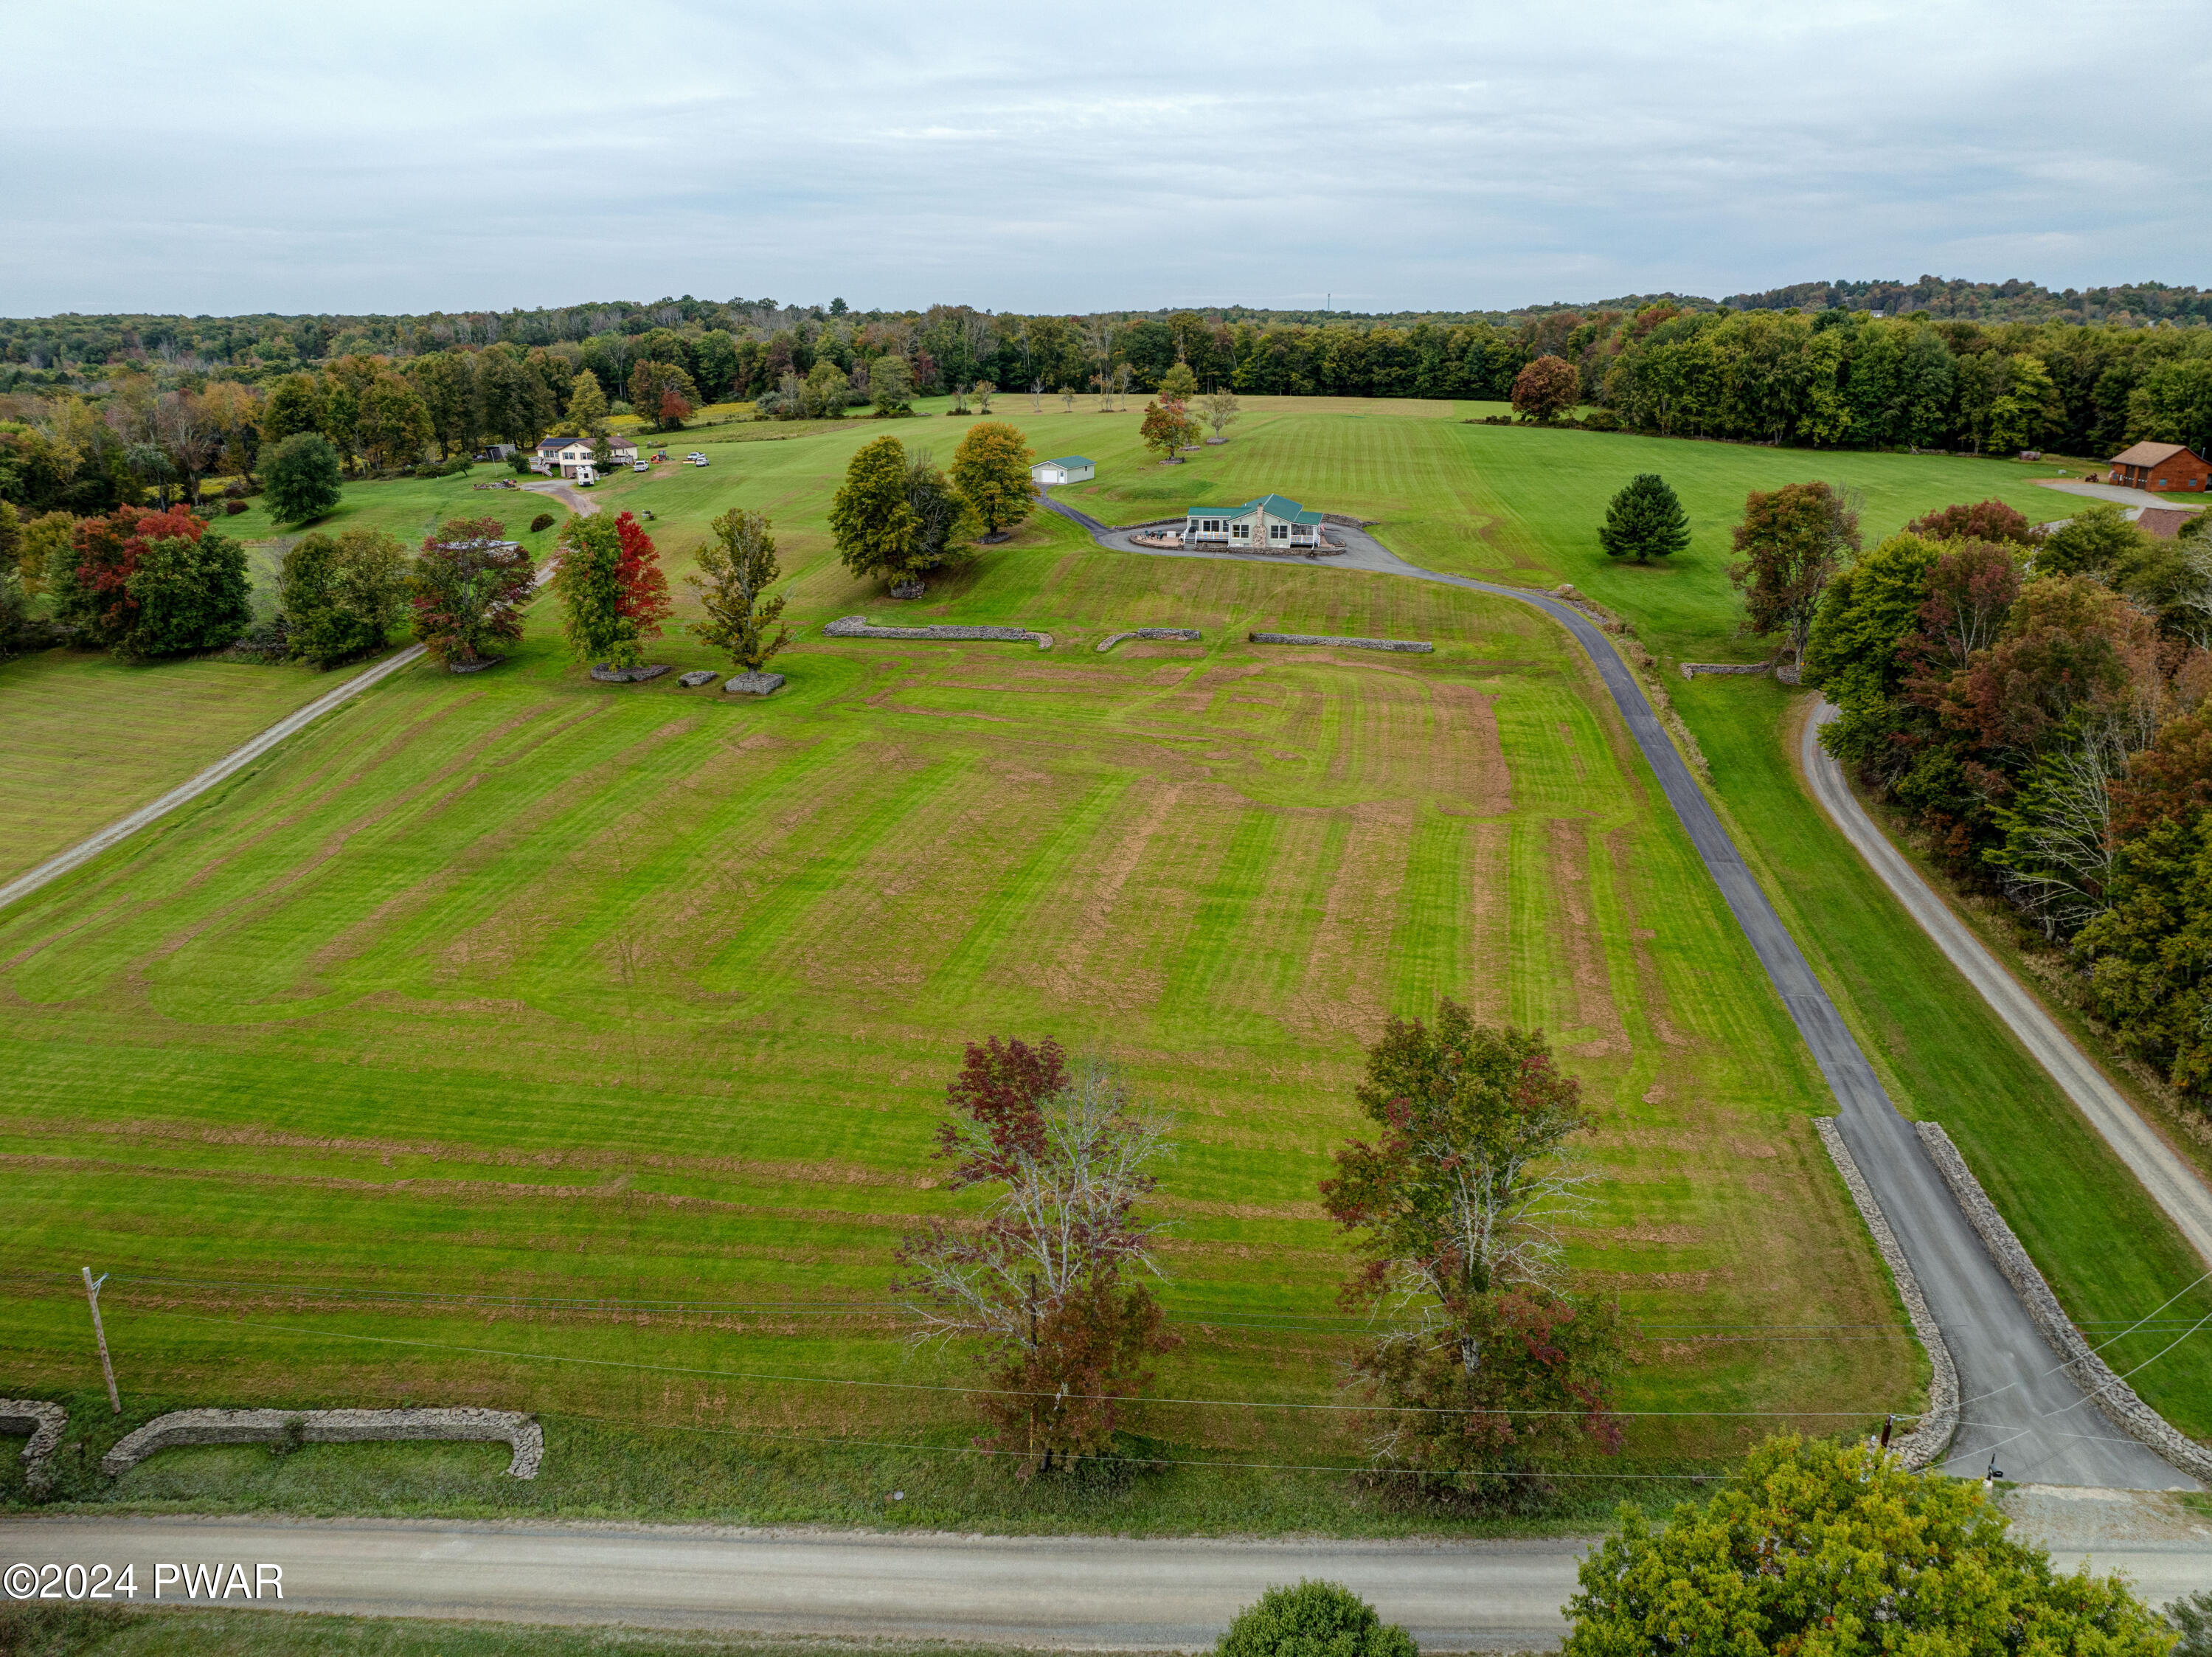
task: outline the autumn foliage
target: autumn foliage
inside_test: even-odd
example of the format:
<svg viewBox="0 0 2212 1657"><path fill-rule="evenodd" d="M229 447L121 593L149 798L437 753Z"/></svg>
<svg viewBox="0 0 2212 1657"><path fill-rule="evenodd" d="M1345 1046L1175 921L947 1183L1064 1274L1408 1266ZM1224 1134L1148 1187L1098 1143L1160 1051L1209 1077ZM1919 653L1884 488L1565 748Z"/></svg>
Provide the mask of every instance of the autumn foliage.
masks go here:
<svg viewBox="0 0 2212 1657"><path fill-rule="evenodd" d="M641 642L660 635L660 624L672 612L667 588L653 541L631 513L626 511L611 521L602 515L571 516L562 527L554 586L564 603L564 631L577 660L621 667L641 662Z"/></svg>
<svg viewBox="0 0 2212 1657"><path fill-rule="evenodd" d="M1162 1226L1138 1211L1158 1185L1151 1166L1170 1152L1164 1124L1140 1109L1111 1071L1094 1062L1071 1066L1057 1043L993 1039L967 1047L961 1070L946 1088L949 1113L938 1130L935 1158L951 1164L950 1189L989 1193L978 1223L935 1222L906 1237L899 1252L899 1290L920 1320L923 1337L975 1340L987 1380L977 1406L994 1430L979 1442L1020 1453L1023 1476L1107 1450L1129 1404L1152 1380L1151 1361L1177 1345L1144 1278L1155 1271L1151 1247Z"/></svg>
<svg viewBox="0 0 2212 1657"><path fill-rule="evenodd" d="M73 538L77 561L75 575L79 612L101 643L112 644L128 632L139 604L131 593L131 581L155 541L177 538L198 544L207 526L182 506L165 512L122 505L106 516L79 520Z"/></svg>
<svg viewBox="0 0 2212 1657"><path fill-rule="evenodd" d="M129 658L144 658L219 647L235 640L252 620L245 549L182 509L163 511L123 506L106 515L77 521L54 586L56 618L81 630L87 640Z"/></svg>
<svg viewBox="0 0 2212 1657"><path fill-rule="evenodd" d="M1592 1124L1575 1081L1558 1071L1541 1033L1476 1025L1465 1008L1445 999L1435 1024L1392 1019L1372 1049L1356 1098L1378 1133L1336 1152L1337 1174L1321 1184L1322 1203L1364 1259L1341 1291L1348 1307L1385 1314L1391 1326L1361 1349L1352 1368L1375 1399L1374 1443L1378 1464L1409 1473L1425 1488L1495 1500L1540 1493L1544 1472L1584 1453L1616 1451L1620 1434L1609 1409L1620 1343L1618 1312L1608 1301L1563 1290L1554 1224L1574 1209L1580 1175L1565 1153L1566 1140Z"/></svg>
<svg viewBox="0 0 2212 1657"><path fill-rule="evenodd" d="M508 543L498 518L447 521L426 539L410 574L409 597L416 634L432 658L450 667L466 667L499 656L522 636L521 606L536 588L536 573L527 552L518 544Z"/></svg>
<svg viewBox="0 0 2212 1657"><path fill-rule="evenodd" d="M1806 654L1807 675L1840 710L1821 735L1825 746L1911 821L1948 871L2003 899L2078 971L2074 991L2126 1052L2158 1062L2170 1084L2194 1096L2212 1095L2212 545L2198 536L2159 539L2105 505L2081 506L2063 527L2037 532L1999 503L1982 502L1929 515L1841 570L1822 598Z"/></svg>

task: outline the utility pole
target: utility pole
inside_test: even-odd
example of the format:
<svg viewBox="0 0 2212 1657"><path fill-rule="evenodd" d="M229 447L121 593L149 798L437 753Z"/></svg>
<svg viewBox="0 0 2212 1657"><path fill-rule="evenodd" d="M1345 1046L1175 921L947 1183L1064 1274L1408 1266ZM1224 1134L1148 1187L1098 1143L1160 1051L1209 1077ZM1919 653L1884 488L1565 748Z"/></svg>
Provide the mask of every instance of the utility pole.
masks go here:
<svg viewBox="0 0 2212 1657"><path fill-rule="evenodd" d="M82 1269L99 1350L113 1413L120 1415L119 1397L99 1307L98 1294L108 1274L104 1274L97 1280L94 1279L88 1266Z"/></svg>

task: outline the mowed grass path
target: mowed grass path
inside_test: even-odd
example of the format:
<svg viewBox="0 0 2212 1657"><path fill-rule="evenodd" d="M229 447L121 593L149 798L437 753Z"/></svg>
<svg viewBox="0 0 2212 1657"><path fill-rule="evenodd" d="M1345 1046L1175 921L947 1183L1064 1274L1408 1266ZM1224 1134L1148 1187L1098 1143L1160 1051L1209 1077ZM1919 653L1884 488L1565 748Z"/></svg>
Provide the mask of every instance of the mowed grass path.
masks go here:
<svg viewBox="0 0 2212 1657"><path fill-rule="evenodd" d="M786 658L793 687L769 703L591 685L555 651L545 605L516 661L466 682L414 670L84 874L0 915L0 1061L13 1080L0 1145L16 1261L41 1272L111 1269L109 1325L138 1387L235 1403L467 1398L704 1426L963 1433L957 1398L747 1381L719 1371L960 1383L964 1367L906 1356L883 1302L897 1235L920 1215L956 1211L926 1154L962 1039L1046 1033L1110 1053L1182 1124L1160 1207L1177 1221L1164 1297L1188 1343L1161 1372L1170 1396L1329 1402L1350 1328L1333 1298L1349 1260L1315 1198L1328 1150L1357 1125L1349 1088L1381 1020L1451 995L1552 1033L1598 1111L1599 1206L1573 1234L1573 1264L1647 1325L1625 1401L1663 1410L1878 1411L1910 1403L1919 1377L1886 1283L1805 1119L1820 1084L1671 815L1650 798L1578 655L1537 617L1481 596L1347 572L1126 558L1036 537L995 552L933 598L952 614L1027 616L1069 636L1060 649L808 641ZM1340 1418L1159 1405L1142 1422L1165 1442L1294 1460L1358 1453ZM16 1293L0 1326L0 1374L33 1392L82 1377L82 1313L58 1276ZM191 1287L210 1282L714 1304L719 1312L364 1307ZM1741 1418L1639 1421L1638 1459L1727 1454L1769 1423ZM1413 660L1249 646L1249 627L1432 637L1437 655ZM1082 649L1110 628L1170 618L1206 631L1205 645ZM545 1365L434 1346L349 1343L348 1335L668 1366L655 1373ZM865 596L800 555L817 614Z"/></svg>

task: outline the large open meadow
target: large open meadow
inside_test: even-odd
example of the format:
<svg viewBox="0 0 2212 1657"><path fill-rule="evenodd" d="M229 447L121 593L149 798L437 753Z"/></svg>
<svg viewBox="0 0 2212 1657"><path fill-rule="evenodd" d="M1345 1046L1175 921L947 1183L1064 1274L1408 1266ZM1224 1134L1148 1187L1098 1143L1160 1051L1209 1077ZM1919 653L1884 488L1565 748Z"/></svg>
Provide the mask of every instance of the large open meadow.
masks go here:
<svg viewBox="0 0 2212 1657"><path fill-rule="evenodd" d="M1352 1131L1361 1043L1444 994L1549 1032L1598 1110L1596 1208L1573 1233L1572 1264L1638 1319L1627 1471L1704 1467L1778 1422L1838 1431L1915 1401L1923 1373L1882 1274L1808 1124L1831 1101L1746 946L1565 637L1510 601L1351 571L1109 555L1049 517L902 605L836 564L825 513L852 448L887 429L947 460L965 424L940 418L702 434L713 465L610 480L602 509L649 511L677 591L708 517L742 504L775 519L801 639L775 699L591 684L561 653L550 599L514 661L468 681L414 668L87 871L0 913L0 1174L16 1246L0 1331L0 1390L96 1386L74 1269L114 1271L106 1302L133 1416L161 1402L483 1401L550 1411L554 1455L538 1488L504 1486L477 1450L177 1454L126 1477L125 1499L544 1508L843 1518L877 1512L886 1466L917 1491L907 1522L1348 1526L1365 1498L1298 1467L1357 1459L1358 1433L1339 1415L1245 1406L1330 1403L1351 1331L1334 1298L1348 1259L1315 1201L1329 1148ZM968 1461L960 1362L906 1351L884 1301L901 1230L952 1209L927 1159L929 1129L964 1039L1046 1033L1111 1056L1182 1124L1160 1207L1177 1221L1164 1298L1186 1340L1156 1391L1140 1423L1159 1454L1273 1471L1178 1469L1091 1508L1060 1510ZM1723 564L1744 490L1818 475L1863 488L1876 534L1936 505L1994 495L2045 516L2063 504L2014 462L1808 453L1468 424L1451 405L1253 399L1231 442L1163 469L1138 448L1135 415L1031 411L1001 399L1039 452L1098 460L1076 503L1120 523L1272 490L1363 518L1414 563L1534 585L1569 580L1631 616L1662 653L1741 655ZM1766 681L1702 681L1678 693L1735 825L1907 1112L1945 1121L2084 1322L2144 1313L2195 1275L2154 1212L1799 794L1783 746L1793 699ZM47 656L0 670L9 743L60 752L134 681L96 660ZM1673 569L1609 567L1593 533L1611 490L1651 469L1681 490L1697 539ZM1056 648L824 640L821 623L847 612L1042 627ZM1248 629L1431 638L1432 657L1385 657L1247 644ZM2184 1348L2137 1385L2200 1432L2204 1374ZM406 533L422 502L353 486L345 511ZM1092 649L1109 631L1195 625L1203 643ZM22 780L5 811L33 818L54 783ZM710 663L673 628L659 660Z"/></svg>

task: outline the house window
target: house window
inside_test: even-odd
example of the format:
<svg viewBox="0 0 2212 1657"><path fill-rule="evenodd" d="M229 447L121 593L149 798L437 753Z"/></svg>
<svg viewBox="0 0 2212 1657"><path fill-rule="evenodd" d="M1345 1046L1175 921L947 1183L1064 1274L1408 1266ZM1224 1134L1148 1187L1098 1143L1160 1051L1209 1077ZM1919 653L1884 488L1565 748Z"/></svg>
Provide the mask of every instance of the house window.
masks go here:
<svg viewBox="0 0 2212 1657"><path fill-rule="evenodd" d="M1270 524L1268 527L1268 537L1270 540L1287 540L1289 531L1287 526L1280 524Z"/></svg>
<svg viewBox="0 0 2212 1657"><path fill-rule="evenodd" d="M1231 527L1231 539L1249 539L1250 526L1243 522L1237 522Z"/></svg>

